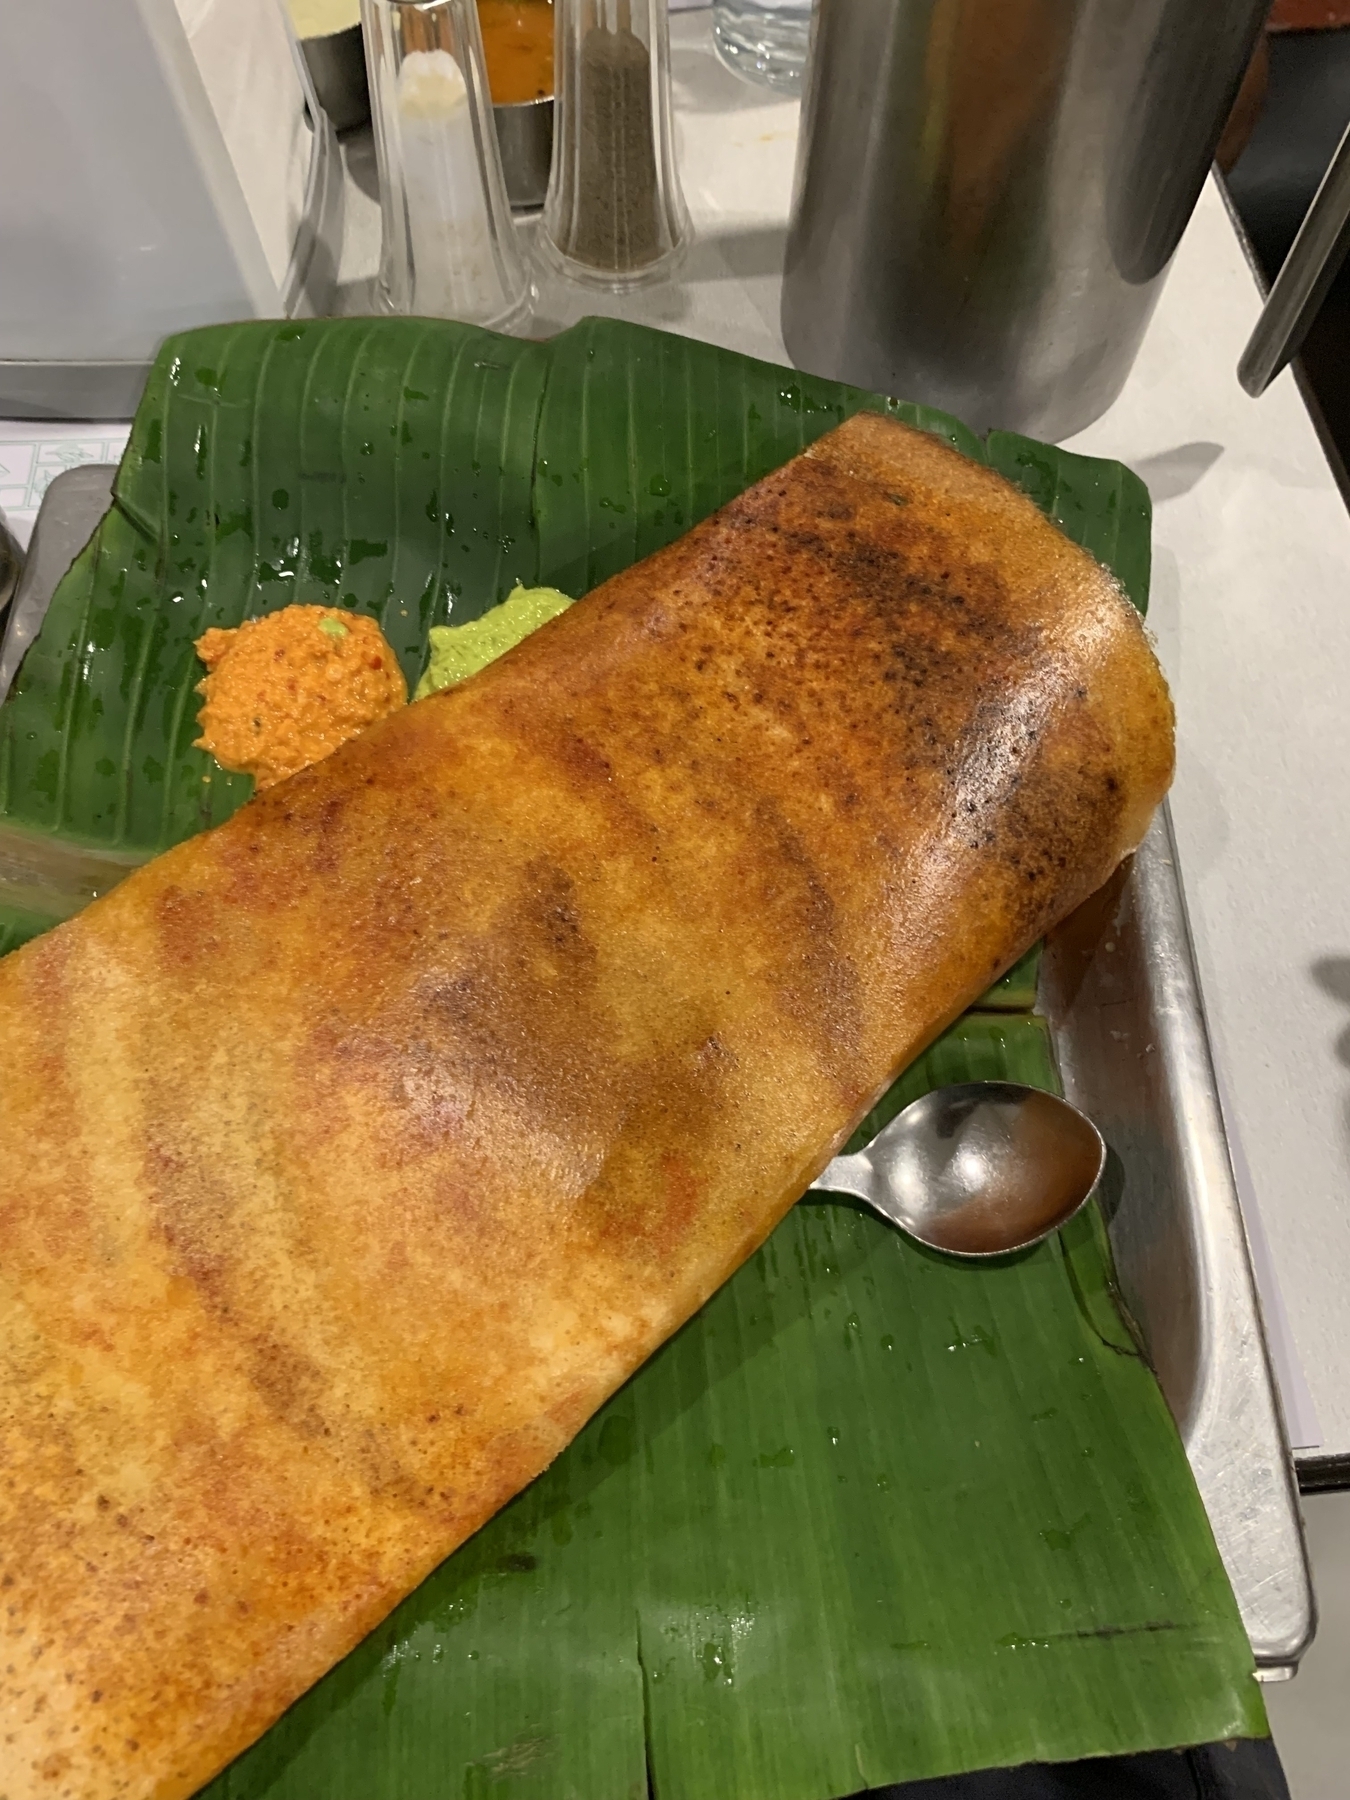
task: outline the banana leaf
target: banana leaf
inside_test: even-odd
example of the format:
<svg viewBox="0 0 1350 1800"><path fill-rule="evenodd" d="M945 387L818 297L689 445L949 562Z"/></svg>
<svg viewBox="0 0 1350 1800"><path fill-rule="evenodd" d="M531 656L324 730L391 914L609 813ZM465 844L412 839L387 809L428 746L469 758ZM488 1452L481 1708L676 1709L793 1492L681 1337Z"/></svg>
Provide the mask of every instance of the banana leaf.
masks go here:
<svg viewBox="0 0 1350 1800"><path fill-rule="evenodd" d="M1005 1011L1031 1011L1035 1008L1042 952L1040 944L1034 946L1021 958L987 991L978 1004L978 1010Z"/></svg>
<svg viewBox="0 0 1350 1800"><path fill-rule="evenodd" d="M537 578L538 548L530 496L534 439L549 356L546 348L467 329L351 321L329 324L224 327L170 341L151 375L115 485L115 505L61 584L0 716L0 850L47 838L111 853L150 855L226 817L252 793L252 779L222 770L193 744L201 669L192 645L201 632L296 602L344 605L377 617L411 681L418 675L429 625L478 615L520 579Z"/></svg>
<svg viewBox="0 0 1350 1800"><path fill-rule="evenodd" d="M438 1800L448 1794L497 1799L810 1800L978 1766L1064 1758L1260 1732L1263 1717L1241 1628L1171 1421L1109 1292L1100 1222L1090 1213L1036 1251L977 1267L934 1256L845 1202L810 1196L762 1249L591 1423L553 1467L443 1566L368 1640L207 1791L214 1800ZM1000 1076L1054 1087L1053 1057L1041 1019L968 1015L908 1071L864 1129L870 1132L932 1084Z"/></svg>
<svg viewBox="0 0 1350 1800"><path fill-rule="evenodd" d="M15 907L0 906L0 956L4 955L51 927L52 921L46 914Z"/></svg>
<svg viewBox="0 0 1350 1800"><path fill-rule="evenodd" d="M208 1790L214 1800L628 1800L825 1800L875 1784L1024 1760L1080 1757L1263 1732L1250 1652L1179 1438L1114 1300L1104 1232L1091 1212L1035 1252L975 1267L933 1257L844 1201L813 1195L692 1322L634 1377L545 1475L484 1528ZM378 616L412 680L431 623L476 617L519 579L579 591L663 543L860 406L891 411L999 468L1112 567L1141 606L1148 579L1149 500L1129 471L997 433L983 444L953 420L631 325L590 320L542 346L438 322L344 321L212 328L171 340L155 368L104 525L63 582L0 720L0 864L33 850L146 856L233 811L250 789L194 749L195 635L297 599L343 604ZM1035 958L907 1071L865 1130L932 1083L995 1074L1054 1086L1053 1046L1033 1014Z"/></svg>
<svg viewBox="0 0 1350 1800"><path fill-rule="evenodd" d="M193 747L201 670L192 645L201 632L297 602L343 605L377 616L412 685L422 670L430 625L478 617L518 582L544 582L576 595L662 545L858 409L876 408L932 431L981 461L987 447L947 415L763 364L708 345L612 320L587 320L548 344L526 343L447 323L352 320L216 327L169 340L152 373L115 486L115 505L61 584L0 716L0 856L52 841L118 857L149 856L228 816L253 787ZM1147 592L1149 509L1144 485L1125 468L993 433L986 455L1120 575L1138 605ZM0 880L0 903L23 904Z"/></svg>

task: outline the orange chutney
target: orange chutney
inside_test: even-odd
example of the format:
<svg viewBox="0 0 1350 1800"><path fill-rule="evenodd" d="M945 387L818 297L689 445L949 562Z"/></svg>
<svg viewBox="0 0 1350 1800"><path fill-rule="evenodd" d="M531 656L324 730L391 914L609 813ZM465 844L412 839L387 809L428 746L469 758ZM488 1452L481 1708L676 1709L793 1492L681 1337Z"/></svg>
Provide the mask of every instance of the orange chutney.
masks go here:
<svg viewBox="0 0 1350 1800"><path fill-rule="evenodd" d="M495 104L526 102L554 94L554 20L552 0L477 0L491 98Z"/></svg>
<svg viewBox="0 0 1350 1800"><path fill-rule="evenodd" d="M318 761L376 720L407 704L407 687L400 666L375 619L334 608L293 604L233 629L210 628L195 644L209 672L196 689L203 695L197 744L228 769L253 775L260 790Z"/></svg>

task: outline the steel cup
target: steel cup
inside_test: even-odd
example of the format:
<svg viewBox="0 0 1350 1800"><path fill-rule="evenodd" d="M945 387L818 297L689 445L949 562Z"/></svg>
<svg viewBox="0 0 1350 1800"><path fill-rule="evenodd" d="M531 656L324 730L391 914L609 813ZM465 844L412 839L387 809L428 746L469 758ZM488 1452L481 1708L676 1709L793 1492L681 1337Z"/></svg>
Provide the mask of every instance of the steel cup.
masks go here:
<svg viewBox="0 0 1350 1800"><path fill-rule="evenodd" d="M997 426L1058 440L1086 426L1109 406L1126 379L1173 254L1199 193L1267 9L1267 0L820 0L807 79L782 302L783 337L795 363L815 373L949 409L978 429Z"/></svg>

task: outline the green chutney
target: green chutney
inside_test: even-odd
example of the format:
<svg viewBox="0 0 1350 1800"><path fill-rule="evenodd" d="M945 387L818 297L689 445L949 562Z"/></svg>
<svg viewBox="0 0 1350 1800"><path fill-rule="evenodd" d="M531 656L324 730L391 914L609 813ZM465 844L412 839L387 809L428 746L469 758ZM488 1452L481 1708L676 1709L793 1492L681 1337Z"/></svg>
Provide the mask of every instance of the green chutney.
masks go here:
<svg viewBox="0 0 1350 1800"><path fill-rule="evenodd" d="M575 602L570 597L551 587L525 588L519 584L506 599L477 619L461 625L431 627L429 634L430 659L413 695L415 701L469 678Z"/></svg>

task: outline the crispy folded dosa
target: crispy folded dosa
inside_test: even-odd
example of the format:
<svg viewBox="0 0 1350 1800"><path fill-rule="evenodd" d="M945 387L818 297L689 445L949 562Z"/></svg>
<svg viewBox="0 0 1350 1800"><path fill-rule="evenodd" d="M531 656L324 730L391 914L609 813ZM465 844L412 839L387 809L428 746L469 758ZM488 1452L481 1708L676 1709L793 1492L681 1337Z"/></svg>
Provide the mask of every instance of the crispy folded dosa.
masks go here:
<svg viewBox="0 0 1350 1800"><path fill-rule="evenodd" d="M0 1791L8 1800L186 1796L241 1749L562 1448L596 1408L759 1244L898 1070L1139 841L1173 766L1171 703L1140 622L1111 579L1002 480L923 435L869 415L854 419L661 553L615 578L469 683L403 711L136 874L77 918L0 963L0 1619Z"/></svg>

